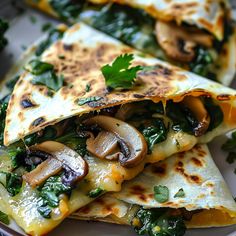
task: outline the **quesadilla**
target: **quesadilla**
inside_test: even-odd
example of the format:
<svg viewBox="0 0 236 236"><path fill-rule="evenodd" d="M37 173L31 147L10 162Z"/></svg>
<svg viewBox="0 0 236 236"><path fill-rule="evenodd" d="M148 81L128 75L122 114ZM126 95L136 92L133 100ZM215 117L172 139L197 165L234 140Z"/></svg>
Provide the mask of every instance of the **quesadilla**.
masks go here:
<svg viewBox="0 0 236 236"><path fill-rule="evenodd" d="M89 203L99 196L107 192L120 192L122 182L133 178L143 170L145 164L157 162L175 153L191 149L198 142L208 142L214 137L236 127L235 104L235 91L186 71L139 52L122 44L118 41L83 24L76 24L64 33L62 39L52 44L40 57L29 62L14 88L9 101L4 101L1 106L1 118L5 118L4 145L1 156L0 194L8 214L30 235L42 235L51 230L70 214Z"/></svg>
<svg viewBox="0 0 236 236"><path fill-rule="evenodd" d="M201 1L181 1L177 0L167 1L162 0L158 2L154 0L149 1L121 0L104 0L76 1L38 0L40 1L26 0L29 4L69 23L74 23L80 20L116 38L133 47L143 51L163 60L168 61L200 75L220 82L226 85L230 84L235 74L236 60L235 56L236 48L236 34L232 23L231 12L231 7L227 1L209 1L205 0Z"/></svg>
<svg viewBox="0 0 236 236"><path fill-rule="evenodd" d="M132 226L138 234L158 235L184 235L185 225L189 228L214 227L236 224L236 204L224 180L211 157L208 149L206 145L196 145L194 148L187 152L176 154L169 158L158 163L147 166L142 173L132 180L123 184L120 192L113 194L106 194L78 211L71 216L73 218L87 220L95 220L121 224L127 224ZM158 194L157 189L163 189Z"/></svg>

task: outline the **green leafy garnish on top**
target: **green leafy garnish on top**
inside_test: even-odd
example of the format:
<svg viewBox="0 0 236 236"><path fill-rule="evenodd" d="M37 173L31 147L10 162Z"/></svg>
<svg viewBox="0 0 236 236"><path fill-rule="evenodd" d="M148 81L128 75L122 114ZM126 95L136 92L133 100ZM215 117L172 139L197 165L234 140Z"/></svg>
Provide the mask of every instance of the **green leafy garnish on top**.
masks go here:
<svg viewBox="0 0 236 236"><path fill-rule="evenodd" d="M125 54L119 56L113 61L112 65L107 64L101 68L102 73L105 79L106 85L108 88L113 89L119 88L128 89L132 87L133 85L138 71L142 70L142 66L129 67L131 66L131 62L134 58L133 54Z"/></svg>
<svg viewBox="0 0 236 236"><path fill-rule="evenodd" d="M54 70L54 66L51 64L35 59L35 60L30 61L28 65L24 68L28 71L34 76L31 82L35 85L44 85L48 88L54 91L58 91L63 85L64 81L64 76L62 75L57 76Z"/></svg>
<svg viewBox="0 0 236 236"><path fill-rule="evenodd" d="M6 22L1 19L0 20L0 51L5 47L8 41L7 40L4 36L4 32L5 33L9 26L7 22Z"/></svg>
<svg viewBox="0 0 236 236"><path fill-rule="evenodd" d="M184 188L180 188L176 194L175 193L174 198L181 198L185 197L185 193L183 189Z"/></svg>
<svg viewBox="0 0 236 236"><path fill-rule="evenodd" d="M168 187L160 185L156 186L154 186L154 197L157 202L162 203L167 202L169 199L169 191Z"/></svg>

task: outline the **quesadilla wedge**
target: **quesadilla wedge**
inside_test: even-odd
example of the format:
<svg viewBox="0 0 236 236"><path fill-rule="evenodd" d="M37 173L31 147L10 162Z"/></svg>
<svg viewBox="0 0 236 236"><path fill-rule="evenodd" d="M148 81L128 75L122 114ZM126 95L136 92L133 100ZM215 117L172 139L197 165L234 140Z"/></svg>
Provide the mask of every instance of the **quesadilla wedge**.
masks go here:
<svg viewBox="0 0 236 236"><path fill-rule="evenodd" d="M51 230L70 214L107 192L120 192L122 182L133 178L143 170L145 164L157 162L175 153L191 149L198 142L208 142L214 137L235 127L235 91L153 58L124 45L118 41L83 24L76 24L64 33L63 38L53 44L42 54L41 58L30 61L25 67L25 71L16 83L9 102L5 101L1 106L1 116L4 116L6 111L3 150L1 156L0 193L8 214L30 235L43 235Z"/></svg>
<svg viewBox="0 0 236 236"><path fill-rule="evenodd" d="M224 180L211 157L208 149L206 145L196 145L194 148L187 152L176 154L169 158L158 163L147 166L141 174L134 179L123 184L120 192L113 194L106 194L78 211L71 216L73 218L87 220L95 220L121 224L125 224L132 225L138 234L145 234L158 236L165 235L184 235L185 225L189 228L214 227L236 224L236 204Z"/></svg>
<svg viewBox="0 0 236 236"><path fill-rule="evenodd" d="M227 1L209 1L205 0L201 1L181 1L177 0L167 1L162 0L158 2L154 0L149 1L121 0L102 0L78 1L38 0L40 1L26 0L29 4L69 23L75 23L79 19L88 24L110 35L139 50L175 64L200 75L220 82L226 85L230 84L235 74L236 60L235 56L236 48L236 34L232 23L231 12L231 7Z"/></svg>

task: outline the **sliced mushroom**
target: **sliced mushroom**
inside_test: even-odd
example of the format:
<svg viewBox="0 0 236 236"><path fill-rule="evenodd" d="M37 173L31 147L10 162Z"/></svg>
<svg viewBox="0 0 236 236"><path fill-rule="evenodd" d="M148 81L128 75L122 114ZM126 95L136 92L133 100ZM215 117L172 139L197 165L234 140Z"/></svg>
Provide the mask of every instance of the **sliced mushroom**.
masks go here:
<svg viewBox="0 0 236 236"><path fill-rule="evenodd" d="M71 185L78 181L82 179L87 175L88 171L88 165L86 162L79 154L63 144L53 141L47 141L40 144L31 147L30 150L39 150L50 154L52 156L46 160L39 165L32 171L24 175L23 178L33 187L34 187L44 182L47 178L56 174L63 169L66 171L62 179L66 185Z"/></svg>
<svg viewBox="0 0 236 236"><path fill-rule="evenodd" d="M207 33L197 29L182 27L184 26L177 26L176 24L162 21L157 21L156 26L156 34L157 40L160 45L163 49L169 58L183 62L190 62L194 59L195 55L195 49L198 44L202 45L206 47L211 47L213 43L213 37Z"/></svg>
<svg viewBox="0 0 236 236"><path fill-rule="evenodd" d="M196 137L203 135L207 130L209 126L210 122L210 117L200 98L195 97L191 96L188 96L184 98L183 103L188 109L190 109L198 121L198 123L197 127L194 128L194 133Z"/></svg>
<svg viewBox="0 0 236 236"><path fill-rule="evenodd" d="M89 146L94 145L94 141L87 139L87 148L90 150L96 150L96 152L92 152L98 157L101 157L109 153L108 158L113 158L118 156L120 162L122 166L128 167L132 167L138 165L145 157L147 153L147 145L145 140L141 133L136 129L132 126L118 119L107 116L98 115L98 116L93 117L86 120L84 122L85 125L88 126L96 125L103 129L103 130L108 132L104 132L98 137L102 137L103 140L98 142L99 141L95 141L96 147ZM118 146L120 150L117 155L114 155L117 147ZM108 142L112 141L110 145L109 145L104 141ZM103 154L96 155L97 152L101 152ZM96 144L98 144L105 145L100 147ZM111 134L106 137L109 132ZM116 142L114 139L115 136Z"/></svg>

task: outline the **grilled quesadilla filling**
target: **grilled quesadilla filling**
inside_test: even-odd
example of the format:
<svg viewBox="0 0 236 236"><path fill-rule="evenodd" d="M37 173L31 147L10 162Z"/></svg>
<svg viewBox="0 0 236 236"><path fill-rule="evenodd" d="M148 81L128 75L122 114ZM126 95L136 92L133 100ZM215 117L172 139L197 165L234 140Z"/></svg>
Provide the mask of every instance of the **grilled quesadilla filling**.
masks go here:
<svg viewBox="0 0 236 236"><path fill-rule="evenodd" d="M85 181L89 171L87 160L88 156L92 156L101 160L107 160L120 163L120 165L126 168L133 168L143 162L147 154L151 154L154 146L159 145L167 139L170 132L185 133L199 137L219 126L223 120L223 113L221 109L211 98L203 96L198 97L188 96L178 103L168 100L165 105L161 102L155 103L151 101L145 101L126 104L103 109L99 111L95 111L81 116L68 119L38 132L27 136L24 140L16 143L7 148L2 148L3 155L6 160L1 168L0 181L7 191L10 196L14 197L27 185L36 193L38 201L38 211L43 218L55 218L56 210L66 208L66 204L73 190L80 187L81 181ZM7 97L2 100L1 107L1 138L4 127L3 127L8 99ZM88 195L93 198L105 193L107 189L97 188L88 192ZM177 140L176 145L180 145Z"/></svg>
<svg viewBox="0 0 236 236"><path fill-rule="evenodd" d="M61 1L53 0L48 2L53 11L63 20L69 22L74 22L79 19L101 31L117 39L146 53L149 53L157 57L183 67L195 73L213 80L217 80L217 75L216 71L222 66L221 63L217 63L219 57L223 55L224 47L233 31L232 24L227 17L227 11L225 8L225 13L224 36L222 40L218 40L212 35L206 31L187 24L178 25L174 22L167 22L156 20L142 10L132 8L128 6L116 4L94 5L85 1Z"/></svg>

